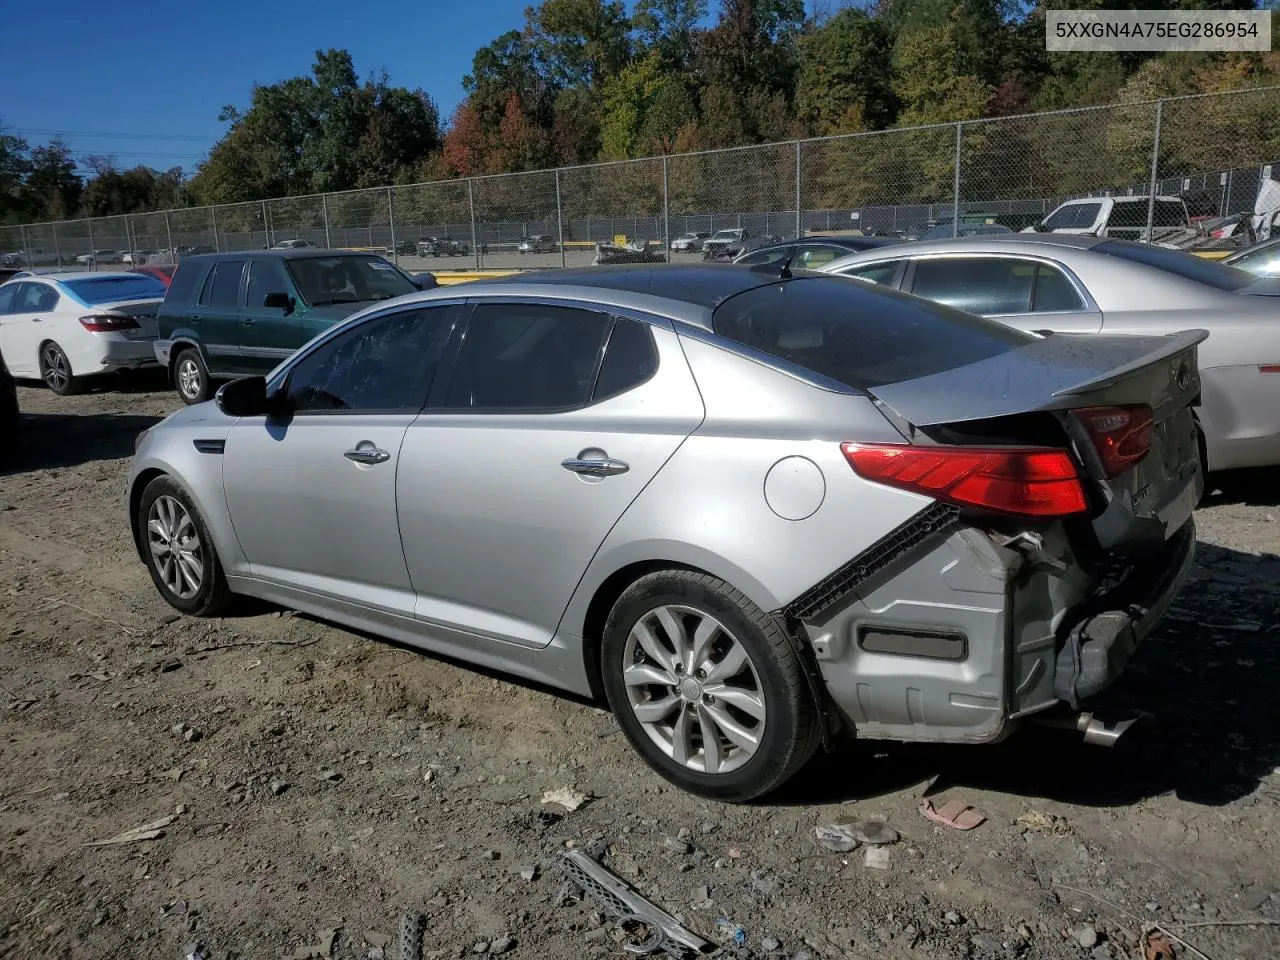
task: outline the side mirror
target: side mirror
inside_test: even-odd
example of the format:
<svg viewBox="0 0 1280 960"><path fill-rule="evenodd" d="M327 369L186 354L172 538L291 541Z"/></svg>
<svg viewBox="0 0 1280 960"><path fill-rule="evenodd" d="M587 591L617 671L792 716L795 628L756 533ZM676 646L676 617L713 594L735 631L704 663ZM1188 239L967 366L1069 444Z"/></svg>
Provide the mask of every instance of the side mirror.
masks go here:
<svg viewBox="0 0 1280 960"><path fill-rule="evenodd" d="M428 271L412 274L410 279L419 290L426 290L435 289L439 285L434 275Z"/></svg>
<svg viewBox="0 0 1280 960"><path fill-rule="evenodd" d="M231 381L219 388L215 395L215 403L224 414L237 418L277 414L284 411L278 395L268 396L266 388L266 378L261 376L252 376Z"/></svg>
<svg viewBox="0 0 1280 960"><path fill-rule="evenodd" d="M297 302L285 292L272 292L265 295L263 302L264 308L277 308L282 310L286 316L292 313Z"/></svg>

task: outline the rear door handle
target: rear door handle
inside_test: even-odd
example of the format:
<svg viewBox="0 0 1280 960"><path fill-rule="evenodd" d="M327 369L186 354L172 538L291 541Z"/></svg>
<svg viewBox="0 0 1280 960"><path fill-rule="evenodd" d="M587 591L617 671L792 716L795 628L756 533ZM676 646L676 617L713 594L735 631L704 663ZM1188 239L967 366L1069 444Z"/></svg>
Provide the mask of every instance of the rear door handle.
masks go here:
<svg viewBox="0 0 1280 960"><path fill-rule="evenodd" d="M346 458L358 464L373 465L383 463L390 459L391 454L370 444L366 445L361 444L343 454Z"/></svg>
<svg viewBox="0 0 1280 960"><path fill-rule="evenodd" d="M246 317L241 320L242 324L247 326L256 324L256 319L250 317Z"/></svg>
<svg viewBox="0 0 1280 960"><path fill-rule="evenodd" d="M567 470L581 475L597 477L606 477L626 473L629 469L629 465L622 461L610 458L600 459L586 459L570 458L562 461L561 466Z"/></svg>

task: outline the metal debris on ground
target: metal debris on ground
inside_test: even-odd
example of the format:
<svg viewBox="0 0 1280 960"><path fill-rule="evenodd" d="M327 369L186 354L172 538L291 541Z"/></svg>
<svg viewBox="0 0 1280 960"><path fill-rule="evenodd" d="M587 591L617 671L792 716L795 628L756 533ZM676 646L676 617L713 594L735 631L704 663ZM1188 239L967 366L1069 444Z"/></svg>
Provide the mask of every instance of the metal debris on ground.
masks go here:
<svg viewBox="0 0 1280 960"><path fill-rule="evenodd" d="M592 797L571 785L556 788L545 791L541 799L541 804L553 804L561 806L567 811L571 812L575 811L590 801Z"/></svg>
<svg viewBox="0 0 1280 960"><path fill-rule="evenodd" d="M124 831L108 839L91 842L85 845L91 847L126 844L136 842L157 839L164 835L164 828L173 823L176 818L173 814L147 824Z"/></svg>
<svg viewBox="0 0 1280 960"><path fill-rule="evenodd" d="M424 921L423 916L417 912L410 912L402 918L400 933L400 954L401 960L422 960L422 941Z"/></svg>
<svg viewBox="0 0 1280 960"><path fill-rule="evenodd" d="M824 848L832 852L842 853L852 851L858 847L859 841L851 824L818 825L815 830L817 841Z"/></svg>
<svg viewBox="0 0 1280 960"><path fill-rule="evenodd" d="M643 897L637 891L598 862L580 851L572 850L562 854L563 868L568 878L579 887L593 896L610 916L618 920L637 920L659 932L660 938L652 948L645 944L645 953L652 953L662 950L672 956L679 957L690 951L701 953L711 949L712 945L686 928L672 916ZM633 944L629 949L636 952Z"/></svg>
<svg viewBox="0 0 1280 960"><path fill-rule="evenodd" d="M882 870L888 870L890 867L890 853L886 846L878 845L868 845L865 851L865 864L868 868Z"/></svg>

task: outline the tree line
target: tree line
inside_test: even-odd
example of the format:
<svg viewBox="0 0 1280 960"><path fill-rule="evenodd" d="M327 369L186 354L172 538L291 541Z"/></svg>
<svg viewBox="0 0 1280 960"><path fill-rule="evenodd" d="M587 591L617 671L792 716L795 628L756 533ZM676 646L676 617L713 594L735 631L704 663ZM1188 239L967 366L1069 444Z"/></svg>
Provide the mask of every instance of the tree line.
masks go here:
<svg viewBox="0 0 1280 960"><path fill-rule="evenodd" d="M35 147L0 132L0 222L106 215L422 182L965 120L1280 83L1280 54L1055 54L1044 51L1044 14L1054 9L1170 7L1146 0L873 0L806 14L803 0L708 0L639 0L629 15L622 0L546 0L526 10L523 28L506 32L474 54L463 101L446 121L427 92L393 85L384 72L362 81L347 50L318 51L310 75L253 87L247 106L223 108L227 131L190 178L182 170L116 169L109 158L89 158L87 174L60 140ZM1129 176L1144 177L1151 141L1149 110L1120 111L1072 127L1071 121L975 126L963 147L971 188L995 196L1078 179L1086 190ZM814 152L806 178L830 206L853 205L863 196L903 189L912 201L949 191L954 152L951 134L923 133ZM1259 97L1244 106L1207 107L1184 124L1188 145L1170 154L1169 168L1225 169L1231 153L1280 148L1274 106ZM717 177L691 170L678 187L691 194L725 189ZM1177 0L1179 9L1253 9L1252 0ZM617 202L634 204L633 189ZM1243 146L1236 128L1249 131Z"/></svg>

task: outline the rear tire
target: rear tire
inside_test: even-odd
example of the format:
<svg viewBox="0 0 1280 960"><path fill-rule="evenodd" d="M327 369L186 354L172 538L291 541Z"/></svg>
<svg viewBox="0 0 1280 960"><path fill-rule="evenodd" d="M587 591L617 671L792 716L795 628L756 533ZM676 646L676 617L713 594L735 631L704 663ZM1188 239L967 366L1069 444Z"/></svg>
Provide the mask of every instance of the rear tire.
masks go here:
<svg viewBox="0 0 1280 960"><path fill-rule="evenodd" d="M159 476L148 484L143 493L135 520L136 532L151 579L165 601L184 614L202 617L215 616L230 603L232 596L208 529L186 492L170 476Z"/></svg>
<svg viewBox="0 0 1280 960"><path fill-rule="evenodd" d="M802 768L819 745L819 722L800 658L779 621L753 604L745 595L713 576L684 570L664 570L647 575L630 586L615 603L605 626L601 654L603 683L611 709L631 744L660 775L690 793L728 802L748 801L775 790Z"/></svg>
<svg viewBox="0 0 1280 960"><path fill-rule="evenodd" d="M42 379L52 392L61 396L69 396L80 392L83 387L83 379L72 376L70 362L65 353L56 342L49 341L40 347L39 367Z"/></svg>
<svg viewBox="0 0 1280 960"><path fill-rule="evenodd" d="M212 385L208 371L198 349L189 347L180 351L174 361L173 370L174 385L185 405L191 405L207 401L212 395Z"/></svg>

